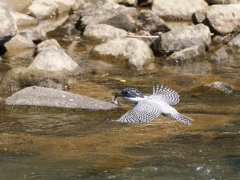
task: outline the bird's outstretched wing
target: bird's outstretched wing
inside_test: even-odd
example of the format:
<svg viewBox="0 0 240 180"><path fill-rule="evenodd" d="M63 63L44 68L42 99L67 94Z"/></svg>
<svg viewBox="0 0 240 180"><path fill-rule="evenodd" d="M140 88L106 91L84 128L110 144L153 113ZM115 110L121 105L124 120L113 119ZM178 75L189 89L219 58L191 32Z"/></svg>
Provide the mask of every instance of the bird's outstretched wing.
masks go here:
<svg viewBox="0 0 240 180"><path fill-rule="evenodd" d="M157 108L154 108L154 106L152 106L152 103L144 100L140 102L139 102L135 107L126 113L120 118L117 120L116 120L117 122L130 123L148 122L154 119L160 115L161 113L161 109Z"/></svg>
<svg viewBox="0 0 240 180"><path fill-rule="evenodd" d="M178 103L180 99L179 98L179 94L175 91L169 88L168 89L166 85L164 88L162 84L160 87L160 89L158 85L157 84L156 88L156 90L154 86L153 87L153 94L150 96L154 96L154 98L160 98L160 99L165 101L166 102L170 105L174 105Z"/></svg>

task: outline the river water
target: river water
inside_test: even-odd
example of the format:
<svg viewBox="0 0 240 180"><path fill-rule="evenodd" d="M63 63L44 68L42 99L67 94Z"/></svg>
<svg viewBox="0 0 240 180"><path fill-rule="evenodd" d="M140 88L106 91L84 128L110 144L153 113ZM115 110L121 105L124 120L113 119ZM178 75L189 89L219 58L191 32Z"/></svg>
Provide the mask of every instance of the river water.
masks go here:
<svg viewBox="0 0 240 180"><path fill-rule="evenodd" d="M40 180L113 179L176 179L180 180L197 179L227 179L236 180L240 178L240 91L240 55L237 49L233 49L227 59L213 61L209 56L215 48L210 49L205 56L180 65L173 65L168 63L162 58L156 58L151 67L140 71L121 66L111 61L102 61L89 56L90 45L78 38L72 40L60 38L59 42L69 55L84 69L81 75L69 77L70 92L77 93L110 102L109 94L119 91L127 87L134 87L146 94L151 94L153 85L163 84L179 92L181 98L179 104L175 106L177 110L191 118L195 119L191 126L186 126L166 116L160 116L150 123L136 124L106 123L108 119L117 119L135 105L123 99L119 98L121 108L117 110L104 112L88 112L40 108L36 107L28 108L6 107L1 104L0 113L0 179L7 180L19 179ZM228 83L234 89L232 94L206 92L194 92L194 88L217 81ZM11 67L22 66L27 66L31 63L32 59L13 58L5 56L0 64L0 79ZM10 95L0 91L0 101Z"/></svg>

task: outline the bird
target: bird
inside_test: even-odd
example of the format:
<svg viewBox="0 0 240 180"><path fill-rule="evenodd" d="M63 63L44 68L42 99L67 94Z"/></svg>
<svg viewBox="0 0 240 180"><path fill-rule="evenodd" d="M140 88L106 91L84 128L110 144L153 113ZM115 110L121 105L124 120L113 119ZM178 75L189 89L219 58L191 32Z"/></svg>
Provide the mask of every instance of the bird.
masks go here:
<svg viewBox="0 0 240 180"><path fill-rule="evenodd" d="M148 96L144 96L140 91L134 88L126 88L120 92L115 93L115 98L119 97L123 97L129 100L135 104L136 106L134 107L123 115L123 116L116 120L114 120L115 122L130 123L136 123L147 122L151 121L157 117L162 114L166 116L169 116L177 120L182 123L187 125L191 125L191 121L193 121L193 119L181 114L174 108L170 105L175 105L180 102L179 94L175 91L171 89L166 86L160 85L162 86L157 85L156 88L153 85L153 91L152 95Z"/></svg>

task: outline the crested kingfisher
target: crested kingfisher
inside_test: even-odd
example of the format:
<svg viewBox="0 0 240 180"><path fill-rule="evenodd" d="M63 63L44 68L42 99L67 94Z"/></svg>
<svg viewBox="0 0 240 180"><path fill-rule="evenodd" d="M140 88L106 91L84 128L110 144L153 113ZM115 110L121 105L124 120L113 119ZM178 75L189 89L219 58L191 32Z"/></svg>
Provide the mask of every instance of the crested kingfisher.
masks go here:
<svg viewBox="0 0 240 180"><path fill-rule="evenodd" d="M194 120L190 118L179 113L176 109L169 105L176 105L179 101L179 94L175 91L162 85L160 88L157 84L156 89L153 85L153 94L149 96L144 96L141 92L134 88L127 88L120 92L115 93L115 98L113 99L117 100L117 97L123 97L129 100L135 104L137 105L134 108L127 112L121 117L117 120L115 121L117 122L130 123L134 123L147 122L151 121L157 117L161 114L169 116L177 120L182 123L187 125L191 125L191 122L189 120L193 121Z"/></svg>

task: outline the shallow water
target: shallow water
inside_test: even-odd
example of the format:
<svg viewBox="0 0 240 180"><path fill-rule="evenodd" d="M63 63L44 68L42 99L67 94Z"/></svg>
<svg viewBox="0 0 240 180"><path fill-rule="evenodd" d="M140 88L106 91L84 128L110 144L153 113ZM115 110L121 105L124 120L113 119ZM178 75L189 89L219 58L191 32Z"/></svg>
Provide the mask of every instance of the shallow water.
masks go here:
<svg viewBox="0 0 240 180"><path fill-rule="evenodd" d="M117 110L104 112L91 112L35 108L0 107L0 179L8 180L16 179L45 180L106 179L205 179L240 179L240 172L240 97L240 55L237 49L233 50L228 59L217 61L210 60L211 48L206 56L177 66L169 64L162 58L157 58L150 67L143 71L134 70L110 61L102 61L89 56L90 45L78 38L74 39L67 39L58 38L59 43L66 51L83 69L83 73L75 77L70 77L70 92L77 93L110 102L109 94L121 90L126 87L134 87L146 94L151 94L152 85L163 84L177 91L181 95L180 103L175 106L177 110L195 120L191 127L181 124L175 120L165 116L160 116L150 123L136 124L107 123L107 119L116 119L134 106L127 101L119 98L121 108ZM211 83L217 81L226 82L234 88L233 94L194 92L193 89L201 85ZM22 66L27 66L31 63L32 59L12 59L4 55L0 66L0 79L11 67ZM0 92L0 101L9 95L4 92Z"/></svg>

